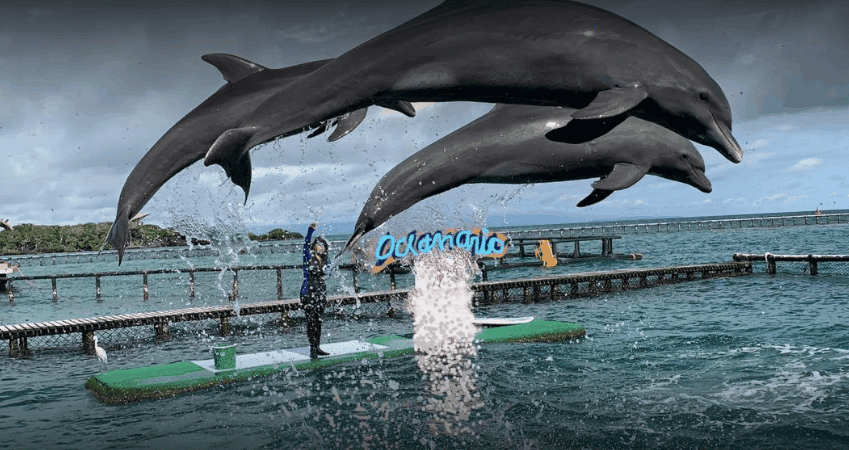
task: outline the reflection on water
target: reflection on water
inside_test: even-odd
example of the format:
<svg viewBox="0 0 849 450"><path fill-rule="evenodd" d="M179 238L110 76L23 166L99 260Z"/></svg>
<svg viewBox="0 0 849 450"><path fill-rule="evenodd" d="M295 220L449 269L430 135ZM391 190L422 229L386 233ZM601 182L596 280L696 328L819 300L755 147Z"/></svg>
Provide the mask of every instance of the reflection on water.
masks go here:
<svg viewBox="0 0 849 450"><path fill-rule="evenodd" d="M474 341L476 328L473 324L474 316L471 310L472 294L469 283L477 267L470 254L457 248L446 252L434 252L420 255L416 258L413 270L417 281L408 301L408 309L414 320L414 342L417 366L421 370L428 394L425 399L424 410L432 414L432 419L429 425L432 433L454 435L472 433L471 429L463 424L468 422L471 411L481 407L483 403L475 384L476 377L474 359L477 353Z"/></svg>

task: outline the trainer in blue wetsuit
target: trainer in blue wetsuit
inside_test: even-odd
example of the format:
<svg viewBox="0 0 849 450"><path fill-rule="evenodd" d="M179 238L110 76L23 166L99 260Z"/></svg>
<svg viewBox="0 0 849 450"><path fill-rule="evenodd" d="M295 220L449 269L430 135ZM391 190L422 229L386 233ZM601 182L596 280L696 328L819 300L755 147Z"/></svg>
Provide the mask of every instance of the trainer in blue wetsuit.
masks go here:
<svg viewBox="0 0 849 450"><path fill-rule="evenodd" d="M328 242L320 236L311 242L311 237L316 227L315 223L311 224L306 236L304 246L304 280L301 290L301 301L306 318L307 326L307 335L310 346L310 357L313 359L330 354L319 348L321 334L322 316L324 312L326 297L325 268L328 260Z"/></svg>

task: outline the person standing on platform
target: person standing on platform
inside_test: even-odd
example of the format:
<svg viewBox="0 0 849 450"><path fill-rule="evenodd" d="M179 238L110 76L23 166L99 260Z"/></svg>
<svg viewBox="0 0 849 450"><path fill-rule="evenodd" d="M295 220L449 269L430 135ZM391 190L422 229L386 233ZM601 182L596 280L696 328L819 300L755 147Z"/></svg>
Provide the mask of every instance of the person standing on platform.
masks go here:
<svg viewBox="0 0 849 450"><path fill-rule="evenodd" d="M317 237L311 241L312 235L317 225L314 223L309 226L304 245L304 280L302 285L300 298L306 318L307 326L307 335L310 347L310 358L315 359L321 356L330 355L319 347L321 334L322 316L324 312L326 297L325 269L327 265L329 245L323 237Z"/></svg>

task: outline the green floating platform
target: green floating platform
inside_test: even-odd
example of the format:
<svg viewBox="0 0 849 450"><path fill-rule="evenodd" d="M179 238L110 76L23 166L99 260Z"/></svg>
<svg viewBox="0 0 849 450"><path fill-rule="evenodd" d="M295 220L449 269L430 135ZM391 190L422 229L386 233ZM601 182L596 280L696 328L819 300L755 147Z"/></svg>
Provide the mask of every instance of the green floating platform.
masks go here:
<svg viewBox="0 0 849 450"><path fill-rule="evenodd" d="M216 370L215 360L187 361L137 368L107 371L91 377L85 385L96 398L106 404L123 404L149 399L166 398L189 392L259 376L274 374L293 368L300 370L318 368L355 360L397 356L414 352L412 339L399 336L383 336L372 338L368 342L354 341L322 344L322 348L331 355L314 360L309 358L309 347L304 347L235 356L235 368ZM524 342L554 342L572 339L585 335L585 328L579 324L564 322L534 320L525 324L487 328L476 334L476 341L487 343ZM227 360L226 356L219 362Z"/></svg>

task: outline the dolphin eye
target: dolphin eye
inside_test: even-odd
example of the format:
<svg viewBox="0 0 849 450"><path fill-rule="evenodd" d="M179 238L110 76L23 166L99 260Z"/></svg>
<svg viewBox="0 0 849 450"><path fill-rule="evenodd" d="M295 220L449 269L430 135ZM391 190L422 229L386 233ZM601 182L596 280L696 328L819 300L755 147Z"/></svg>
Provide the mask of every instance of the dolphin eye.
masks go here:
<svg viewBox="0 0 849 450"><path fill-rule="evenodd" d="M700 100L704 102L708 102L709 100L709 95L705 92L700 92L698 96Z"/></svg>
<svg viewBox="0 0 849 450"><path fill-rule="evenodd" d="M682 158L684 159L688 159L690 157L686 154L682 154Z"/></svg>

